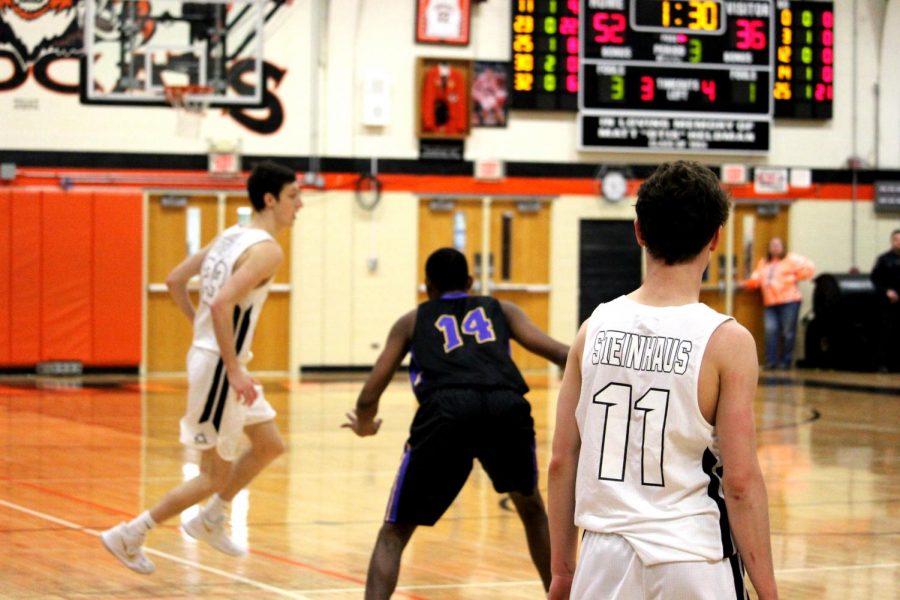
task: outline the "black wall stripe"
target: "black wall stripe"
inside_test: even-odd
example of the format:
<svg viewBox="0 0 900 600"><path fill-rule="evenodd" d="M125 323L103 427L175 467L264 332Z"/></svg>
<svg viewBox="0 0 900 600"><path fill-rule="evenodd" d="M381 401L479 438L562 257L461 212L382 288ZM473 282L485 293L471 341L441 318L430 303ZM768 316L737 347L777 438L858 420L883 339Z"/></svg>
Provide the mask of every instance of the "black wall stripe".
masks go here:
<svg viewBox="0 0 900 600"><path fill-rule="evenodd" d="M206 170L208 158L206 154L177 154L55 151L39 151L20 149L1 149L0 162L14 162L20 167L101 168L189 170ZM472 161L443 161L378 157L378 169L380 173L419 175L473 175ZM531 161L527 162L510 161L506 166L506 173L508 177L594 178L599 165L593 162L573 163ZM371 167L371 158L326 157L317 157L320 171L325 172L349 172L368 173ZM242 163L251 167L262 160L271 159L298 171L310 170L311 157L295 155L291 156L245 155ZM813 183L852 183L853 171L849 169L812 169ZM868 169L856 171L857 181L862 184L872 183L877 180L900 180L900 169ZM656 165L637 164L617 164L620 169L630 171L632 177L646 178ZM710 165L713 171L718 173L718 166Z"/></svg>
<svg viewBox="0 0 900 600"><path fill-rule="evenodd" d="M249 307L247 311L241 319L240 314L240 309L236 305L234 316L234 329L238 329L237 325L239 318L241 322L236 341L236 352L239 354L245 340L249 327L253 306ZM220 393L220 399L216 407L215 414L213 417L213 423L214 429L218 432L224 412L225 403L229 389L229 383L226 375L224 385Z"/></svg>
<svg viewBox="0 0 900 600"><path fill-rule="evenodd" d="M733 543L728 519L727 508L724 499L719 493L722 488L721 480L722 472L721 468L717 469L715 468L718 461L711 451L707 448L704 452L702 465L704 473L706 473L710 480L707 490L709 497L716 503L720 513L719 523L723 552L723 557L729 557L735 554L735 549Z"/></svg>

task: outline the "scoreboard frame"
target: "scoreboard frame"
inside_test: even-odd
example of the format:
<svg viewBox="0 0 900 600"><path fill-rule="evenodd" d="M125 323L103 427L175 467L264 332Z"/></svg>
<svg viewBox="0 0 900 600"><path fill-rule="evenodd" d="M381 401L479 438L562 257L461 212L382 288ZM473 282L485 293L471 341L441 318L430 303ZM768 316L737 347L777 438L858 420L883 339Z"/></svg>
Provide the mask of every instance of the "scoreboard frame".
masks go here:
<svg viewBox="0 0 900 600"><path fill-rule="evenodd" d="M511 0L512 7L511 42L511 94L510 109L515 110L540 110L564 112L576 112L579 71L580 25L578 17L581 0Z"/></svg>
<svg viewBox="0 0 900 600"><path fill-rule="evenodd" d="M776 53L774 59L775 77L773 87L773 96L775 100L774 115L775 119L786 119L829 120L833 118L833 101L835 66L834 45L835 25L833 0L776 0ZM806 11L810 11L810 23L803 23Z"/></svg>
<svg viewBox="0 0 900 600"><path fill-rule="evenodd" d="M670 152L688 152L738 154L765 154L769 149L770 130L774 111L773 85L775 0L651 0L660 10L659 22L668 27L641 25L635 10L638 0L587 0L582 3L580 22L579 143L579 151ZM587 78L589 71L618 69L624 87L633 94L607 101L586 97L586 92L601 89ZM643 94L646 89L656 90L664 78L666 101L660 101L652 94ZM693 40L699 40L700 54L688 56L687 49L695 46ZM641 77L639 98L634 97L635 82L628 79ZM760 85L752 88L736 84L742 81L759 81ZM714 56L703 55L704 41L710 46ZM747 110L735 111L738 101L747 103ZM707 11L705 17L688 16L701 9ZM696 101L706 101L707 107L697 107ZM643 10L643 24L647 22L647 12ZM708 93L697 94L702 85ZM627 10L627 25L621 18ZM682 70L685 77L676 76Z"/></svg>

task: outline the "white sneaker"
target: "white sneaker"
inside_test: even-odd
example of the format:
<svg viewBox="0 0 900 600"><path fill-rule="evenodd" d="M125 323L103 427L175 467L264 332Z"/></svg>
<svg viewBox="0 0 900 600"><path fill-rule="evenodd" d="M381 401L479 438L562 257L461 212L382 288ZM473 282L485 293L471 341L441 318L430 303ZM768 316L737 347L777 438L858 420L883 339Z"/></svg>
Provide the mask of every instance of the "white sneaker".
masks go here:
<svg viewBox="0 0 900 600"><path fill-rule="evenodd" d="M225 531L224 522L224 517L217 522L212 522L206 519L201 510L201 512L189 520L182 523L182 527L191 537L205 542L209 544L214 548L228 555L237 557L244 556L247 552L246 548L241 547L232 540Z"/></svg>
<svg viewBox="0 0 900 600"><path fill-rule="evenodd" d="M134 571L143 574L152 574L155 570L155 565L143 554L142 547L145 535L133 533L124 521L118 525L103 532L100 537L105 548L123 564Z"/></svg>

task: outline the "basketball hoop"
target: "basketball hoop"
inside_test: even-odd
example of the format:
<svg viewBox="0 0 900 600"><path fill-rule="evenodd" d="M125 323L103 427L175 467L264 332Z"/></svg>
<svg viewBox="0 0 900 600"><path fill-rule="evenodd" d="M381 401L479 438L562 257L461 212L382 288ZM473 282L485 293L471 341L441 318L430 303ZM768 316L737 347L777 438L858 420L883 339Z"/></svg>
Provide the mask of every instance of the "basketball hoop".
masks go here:
<svg viewBox="0 0 900 600"><path fill-rule="evenodd" d="M199 138L202 122L209 104L208 96L213 92L212 86L196 85L164 85L165 100L176 110L176 135L187 138Z"/></svg>

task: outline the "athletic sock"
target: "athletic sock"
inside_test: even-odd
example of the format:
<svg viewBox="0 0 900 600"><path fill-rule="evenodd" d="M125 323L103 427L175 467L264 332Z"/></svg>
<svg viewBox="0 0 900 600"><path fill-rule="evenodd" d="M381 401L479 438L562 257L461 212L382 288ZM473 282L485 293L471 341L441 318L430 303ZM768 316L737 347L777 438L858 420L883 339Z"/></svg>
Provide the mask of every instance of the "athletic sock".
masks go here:
<svg viewBox="0 0 900 600"><path fill-rule="evenodd" d="M218 494L214 494L209 502L203 510L203 514L205 519L210 522L217 522L223 519L230 510L230 502L227 502L221 499Z"/></svg>
<svg viewBox="0 0 900 600"><path fill-rule="evenodd" d="M145 511L128 523L128 526L130 530L141 535L144 535L157 525L157 524L151 516L149 511Z"/></svg>

